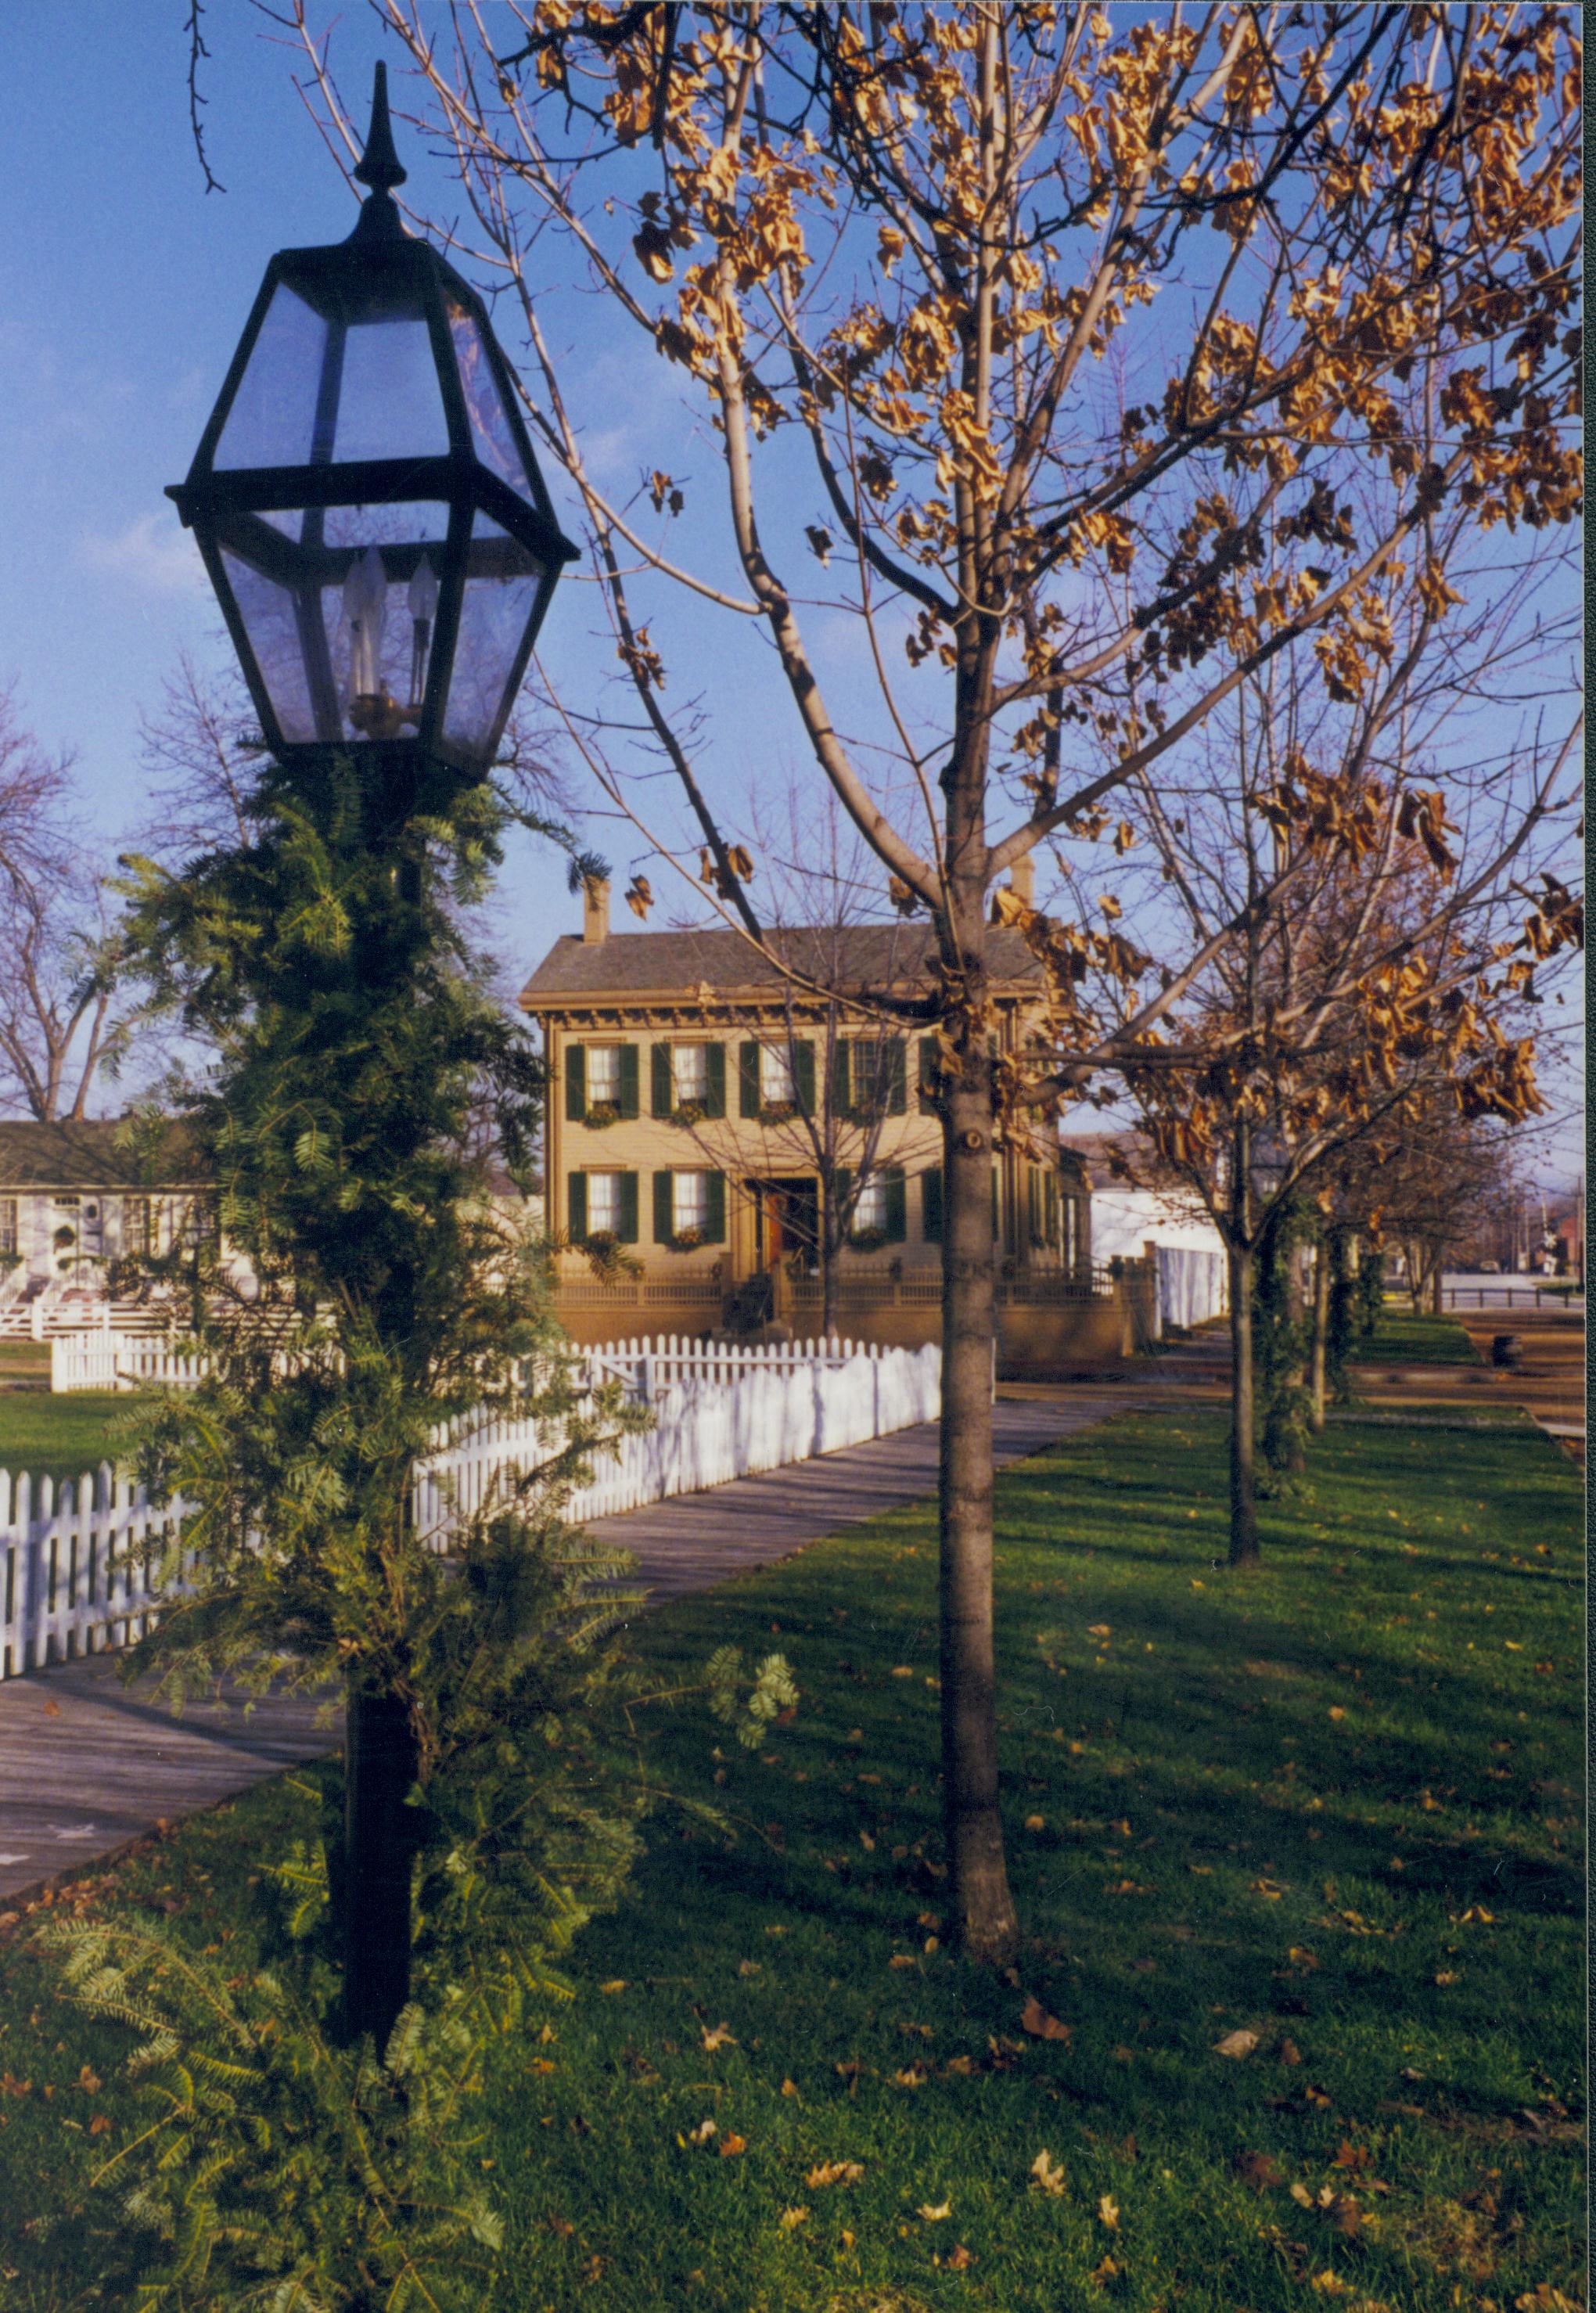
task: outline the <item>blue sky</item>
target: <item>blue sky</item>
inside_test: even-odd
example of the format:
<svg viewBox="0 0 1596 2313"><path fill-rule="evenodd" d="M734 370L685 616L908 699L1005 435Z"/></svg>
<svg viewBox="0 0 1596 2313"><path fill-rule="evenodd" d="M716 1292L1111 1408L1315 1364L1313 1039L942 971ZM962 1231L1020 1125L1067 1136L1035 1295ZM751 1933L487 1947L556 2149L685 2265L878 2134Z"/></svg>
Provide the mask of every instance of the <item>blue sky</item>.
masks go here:
<svg viewBox="0 0 1596 2313"><path fill-rule="evenodd" d="M203 22L211 56L203 77L207 153L225 192L207 194L189 130L188 44L181 0L60 0L6 10L0 32L8 229L0 253L0 679L15 681L22 714L48 745L75 748L96 836L109 846L131 832L144 808L137 728L185 648L206 665L232 664L195 550L162 491L186 470L267 259L277 247L340 239L353 220L353 203L294 84L297 56L248 0L214 0ZM785 824L779 787L800 769L761 630L684 597L650 604L672 672L668 702L680 714L692 695L695 664L714 673L715 724L703 734L700 768L747 835L750 792L764 789L771 820ZM612 497L629 498L666 438L690 471L694 444L679 422L660 426L674 374L610 329L594 302L565 282L543 309L583 399L587 455ZM524 972L577 916L557 855L527 840L513 855L495 935L511 969ZM540 645L567 696L595 703L620 679L593 589L578 576L566 580ZM840 726L864 730L873 694L858 621L812 600L803 611ZM711 454L706 454L668 550L736 591ZM373 57L392 51L364 8L328 13L338 81L363 117ZM398 136L418 207L449 216L459 200L446 171L402 124ZM595 814L585 832L626 871L643 853L636 837ZM776 477L784 513L824 519L797 473ZM664 921L691 904L680 883L650 866ZM662 785L640 791L671 832L680 826L675 801ZM505 323L507 351L521 352L518 331ZM831 583L811 566L815 597Z"/></svg>

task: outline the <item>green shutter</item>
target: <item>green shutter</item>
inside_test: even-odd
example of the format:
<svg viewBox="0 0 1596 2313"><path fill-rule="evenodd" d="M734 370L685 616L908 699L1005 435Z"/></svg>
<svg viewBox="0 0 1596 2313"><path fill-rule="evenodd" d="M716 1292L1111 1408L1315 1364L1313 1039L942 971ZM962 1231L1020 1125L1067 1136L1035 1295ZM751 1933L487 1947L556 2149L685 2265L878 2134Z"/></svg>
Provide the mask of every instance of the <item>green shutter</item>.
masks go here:
<svg viewBox="0 0 1596 2313"><path fill-rule="evenodd" d="M759 1046L751 1042L742 1042L739 1047L740 1113L744 1119L759 1118L761 1105Z"/></svg>
<svg viewBox="0 0 1596 2313"><path fill-rule="evenodd" d="M708 1243L723 1244L725 1237L725 1177L723 1172L712 1171L707 1174L706 1190L706 1221L705 1233Z"/></svg>
<svg viewBox="0 0 1596 2313"><path fill-rule="evenodd" d="M836 1167L832 1178L832 1192L837 1224L837 1241L845 1244L851 1234L852 1222L848 1209L853 1192L854 1175L852 1168Z"/></svg>
<svg viewBox="0 0 1596 2313"><path fill-rule="evenodd" d="M812 1042L806 1039L795 1042L793 1049L794 1092L800 1114L811 1118L815 1110L815 1054Z"/></svg>
<svg viewBox="0 0 1596 2313"><path fill-rule="evenodd" d="M724 1118L726 1111L725 1055L723 1044L715 1041L706 1046L706 1114L712 1119Z"/></svg>
<svg viewBox="0 0 1596 2313"><path fill-rule="evenodd" d="M668 1170L656 1170L653 1174L653 1235L655 1244L669 1244L673 1234L672 1173Z"/></svg>
<svg viewBox="0 0 1596 2313"><path fill-rule="evenodd" d="M624 1171L618 1174L618 1238L622 1244L635 1244L638 1237L638 1174L634 1171Z"/></svg>
<svg viewBox="0 0 1596 2313"><path fill-rule="evenodd" d="M635 1044L621 1044L618 1048L618 1113L622 1120L634 1120L639 1116L639 1069L638 1047Z"/></svg>
<svg viewBox="0 0 1596 2313"><path fill-rule="evenodd" d="M885 1233L889 1240L896 1243L904 1241L907 1233L905 1174L902 1168L893 1166L883 1169L885 1216Z"/></svg>
<svg viewBox="0 0 1596 2313"><path fill-rule="evenodd" d="M587 1235L587 1185L585 1174L573 1171L568 1177L568 1229L572 1239L580 1240Z"/></svg>
<svg viewBox="0 0 1596 2313"><path fill-rule="evenodd" d="M926 1242L941 1244L943 1236L943 1174L941 1166L930 1166L922 1175L923 1234Z"/></svg>
<svg viewBox="0 0 1596 2313"><path fill-rule="evenodd" d="M936 1080L936 1038L923 1035L917 1038L917 1101L921 1113L934 1113L934 1102L931 1090Z"/></svg>
<svg viewBox="0 0 1596 2313"><path fill-rule="evenodd" d="M675 1106L671 1048L667 1043L655 1042L651 1049L651 1112L655 1118L670 1118Z"/></svg>
<svg viewBox="0 0 1596 2313"><path fill-rule="evenodd" d="M900 1035L893 1035L886 1041L883 1057L885 1074L886 1113L901 1116L906 1111L906 1060L905 1039Z"/></svg>
<svg viewBox="0 0 1596 2313"><path fill-rule="evenodd" d="M853 1107L853 1094L850 1040L838 1035L834 1041L831 1055L831 1107L834 1113L845 1114Z"/></svg>
<svg viewBox="0 0 1596 2313"><path fill-rule="evenodd" d="M585 1050L579 1043L570 1043L566 1049L566 1114L567 1121L579 1121L584 1118L586 1107L585 1069Z"/></svg>

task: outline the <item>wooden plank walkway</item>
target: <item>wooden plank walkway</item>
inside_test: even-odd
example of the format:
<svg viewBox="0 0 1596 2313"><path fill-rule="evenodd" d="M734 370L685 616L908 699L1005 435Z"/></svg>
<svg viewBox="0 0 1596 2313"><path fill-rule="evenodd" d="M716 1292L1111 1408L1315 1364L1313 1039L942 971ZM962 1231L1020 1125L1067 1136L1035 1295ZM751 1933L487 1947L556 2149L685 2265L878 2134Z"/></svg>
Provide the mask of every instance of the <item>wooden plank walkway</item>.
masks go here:
<svg viewBox="0 0 1596 2313"><path fill-rule="evenodd" d="M117 1680L114 1656L98 1655L0 1684L0 1905L44 1882L75 1876L166 1821L202 1810L286 1768L338 1747L342 1715L319 1726L313 1699L277 1696L258 1703L247 1717L236 1704L192 1705L180 1719ZM938 1425L925 1424L827 1456L592 1523L591 1533L635 1554L640 1579L657 1598L707 1588L877 1514L934 1493L938 1472ZM995 1456L1001 1467L1114 1413L1149 1402L1139 1376L1136 1383L1004 1386L995 1411Z"/></svg>

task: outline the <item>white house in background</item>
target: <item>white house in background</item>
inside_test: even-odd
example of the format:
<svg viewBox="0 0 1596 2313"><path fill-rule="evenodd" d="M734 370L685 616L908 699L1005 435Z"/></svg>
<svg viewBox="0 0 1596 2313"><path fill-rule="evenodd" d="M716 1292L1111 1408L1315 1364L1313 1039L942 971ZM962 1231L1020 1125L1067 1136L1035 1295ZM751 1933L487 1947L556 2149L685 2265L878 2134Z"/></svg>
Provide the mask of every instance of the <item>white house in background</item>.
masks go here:
<svg viewBox="0 0 1596 2313"><path fill-rule="evenodd" d="M1128 1133L1061 1137L1064 1146L1082 1159L1091 1183L1090 1237L1094 1262L1108 1266L1116 1259L1154 1259L1160 1324L1190 1327L1223 1315L1229 1309L1227 1258L1223 1241L1196 1192L1168 1172L1140 1136Z"/></svg>

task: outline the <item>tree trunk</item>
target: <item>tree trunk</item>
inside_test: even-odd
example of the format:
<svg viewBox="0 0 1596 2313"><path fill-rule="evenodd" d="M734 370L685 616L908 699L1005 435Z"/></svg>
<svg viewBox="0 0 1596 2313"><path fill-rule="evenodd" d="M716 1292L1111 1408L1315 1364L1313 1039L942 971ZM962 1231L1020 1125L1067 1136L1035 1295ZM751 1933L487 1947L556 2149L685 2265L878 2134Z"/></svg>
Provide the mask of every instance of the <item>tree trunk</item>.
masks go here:
<svg viewBox="0 0 1596 2313"><path fill-rule="evenodd" d="M1329 1237L1322 1234L1315 1251L1310 1375L1311 1406L1308 1424L1312 1434L1322 1433L1326 1422L1327 1352L1330 1300L1332 1253Z"/></svg>
<svg viewBox="0 0 1596 2313"><path fill-rule="evenodd" d="M990 1070L984 1051L969 1056L964 1074L949 1090L944 1124L943 1351L940 1473L941 1541L941 1645L943 1811L949 1871L949 1915L953 1931L971 1956L996 1965L1009 1961L1017 1947L1018 1923L1007 1880L998 1795L993 1592L992 1363L995 1317L991 1202L992 1105Z"/></svg>
<svg viewBox="0 0 1596 2313"><path fill-rule="evenodd" d="M344 1839L340 1862L345 2027L352 2042L369 2033L381 2052L409 1994L412 1920L411 1885L414 1838L406 1801L417 1777L417 1750L408 1711L400 1699L351 1684L346 1691Z"/></svg>
<svg viewBox="0 0 1596 2313"><path fill-rule="evenodd" d="M1437 1256L1432 1280L1432 1300L1433 1313L1437 1315L1443 1315L1443 1285L1444 1263L1443 1256Z"/></svg>
<svg viewBox="0 0 1596 2313"><path fill-rule="evenodd" d="M1230 1528L1229 1563L1234 1567L1256 1564L1260 1560L1256 1499L1253 1327L1254 1256L1251 1249L1241 1250L1232 1245L1229 1254L1232 1348L1232 1416L1230 1450Z"/></svg>

